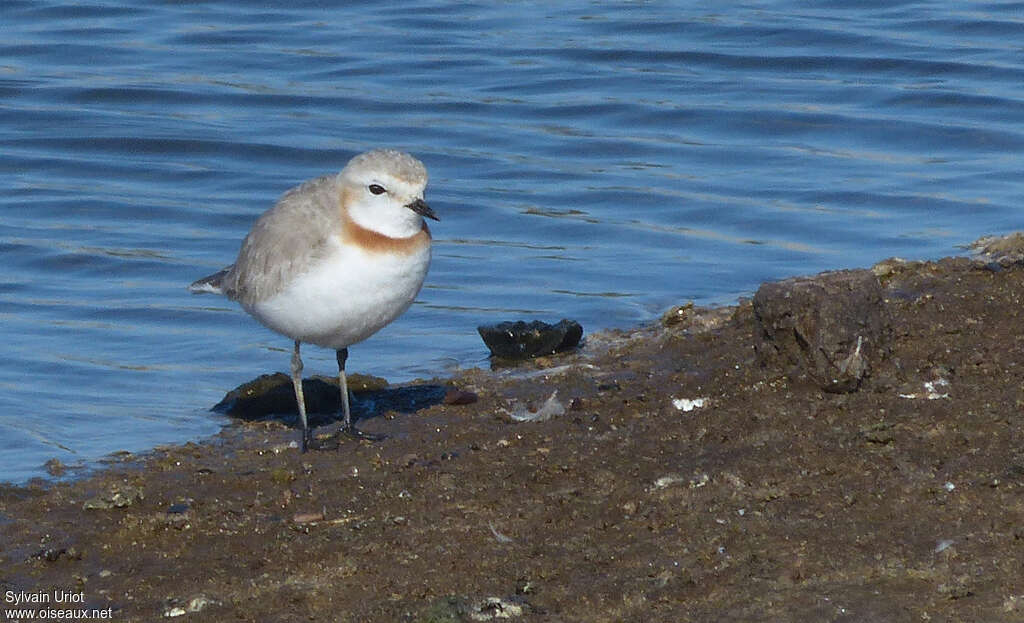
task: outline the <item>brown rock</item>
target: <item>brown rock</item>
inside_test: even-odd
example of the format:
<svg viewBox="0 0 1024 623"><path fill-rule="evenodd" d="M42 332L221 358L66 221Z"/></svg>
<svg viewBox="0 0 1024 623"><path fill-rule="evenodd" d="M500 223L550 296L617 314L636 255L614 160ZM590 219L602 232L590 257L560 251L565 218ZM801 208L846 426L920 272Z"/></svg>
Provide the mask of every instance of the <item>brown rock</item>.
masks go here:
<svg viewBox="0 0 1024 623"><path fill-rule="evenodd" d="M790 374L805 375L827 392L844 393L856 391L884 351L884 345L889 329L888 313L883 305L883 290L875 275L870 270L851 270L826 273L812 277L799 277L762 285L753 298L754 311L762 333L757 349L763 363L767 365L782 365Z"/></svg>
<svg viewBox="0 0 1024 623"><path fill-rule="evenodd" d="M476 393L455 388L451 388L446 393L442 402L447 405L466 405L475 403L479 399Z"/></svg>

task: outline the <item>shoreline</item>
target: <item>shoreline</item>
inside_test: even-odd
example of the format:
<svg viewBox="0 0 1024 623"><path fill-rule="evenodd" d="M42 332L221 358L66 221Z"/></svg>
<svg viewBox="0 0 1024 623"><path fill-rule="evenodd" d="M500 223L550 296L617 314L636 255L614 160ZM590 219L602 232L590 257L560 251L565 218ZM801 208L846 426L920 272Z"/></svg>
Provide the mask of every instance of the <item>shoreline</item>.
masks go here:
<svg viewBox="0 0 1024 623"><path fill-rule="evenodd" d="M870 269L826 273L763 285L751 299L723 308L676 307L648 327L588 335L583 349L496 371L474 369L383 392L394 397L405 388L431 385L477 395L466 404L382 402L361 427L390 435L381 443L342 441L336 449L300 454L293 447L296 430L276 420L232 424L206 442L164 447L102 467L75 481L0 487L0 594L84 593L84 608L111 609L113 620L243 620L462 621L518 618L531 621L706 620L954 619L1019 620L1024 612L1024 434L1024 341L1018 319L1024 288L1024 243L1018 234L976 245L977 256L914 262L884 260Z"/></svg>

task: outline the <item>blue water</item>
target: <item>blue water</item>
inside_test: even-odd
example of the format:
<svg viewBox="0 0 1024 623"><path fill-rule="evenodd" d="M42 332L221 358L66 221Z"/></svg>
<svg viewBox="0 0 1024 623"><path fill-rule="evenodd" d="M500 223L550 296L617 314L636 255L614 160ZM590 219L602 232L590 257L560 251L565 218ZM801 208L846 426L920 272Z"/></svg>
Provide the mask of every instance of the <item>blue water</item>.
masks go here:
<svg viewBox="0 0 1024 623"><path fill-rule="evenodd" d="M4 1L0 6L0 249L5 266L0 283L0 481L39 476L47 459L88 466L107 453L199 438L215 433L224 421L206 410L228 389L261 373L287 369L291 342L264 329L225 299L189 295L186 284L231 262L248 227L283 191L305 179L340 169L352 154L378 145L405 148L424 160L432 176L426 197L438 213L434 265L418 302L403 318L352 351L348 368L403 381L488 364L475 325L512 319L579 319L588 331L643 324L674 303L728 304L766 280L836 268L866 266L891 255L922 259L948 255L980 235L1024 227L1024 2L464 2L351 3L333 10L311 0L276 9L257 2ZM334 353L306 347L306 372L334 373Z"/></svg>

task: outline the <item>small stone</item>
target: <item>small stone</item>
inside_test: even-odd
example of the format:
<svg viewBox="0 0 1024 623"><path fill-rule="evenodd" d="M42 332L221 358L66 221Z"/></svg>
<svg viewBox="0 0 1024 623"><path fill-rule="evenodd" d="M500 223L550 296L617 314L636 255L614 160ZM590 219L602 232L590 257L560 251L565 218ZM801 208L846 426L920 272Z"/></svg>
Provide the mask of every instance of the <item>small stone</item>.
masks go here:
<svg viewBox="0 0 1024 623"><path fill-rule="evenodd" d="M512 600L495 597L488 597L474 605L470 613L470 619L474 621L487 621L495 619L507 619L522 616L524 613L524 609L521 603L516 603Z"/></svg>
<svg viewBox="0 0 1024 623"><path fill-rule="evenodd" d="M82 555L74 546L66 548L62 547L58 547L43 549L32 556L35 558L43 559L49 562L55 562L63 557L69 560L80 560Z"/></svg>
<svg viewBox="0 0 1024 623"><path fill-rule="evenodd" d="M873 444L884 445L891 445L895 440L895 436L893 431L894 425L889 422L880 422L860 431L866 441Z"/></svg>
<svg viewBox="0 0 1024 623"><path fill-rule="evenodd" d="M45 463L44 466L47 471L51 476L58 477L63 475L66 471L66 467L58 458L52 458Z"/></svg>
<svg viewBox="0 0 1024 623"><path fill-rule="evenodd" d="M83 505L83 510L106 510L113 507L109 501L99 497L95 497L85 501Z"/></svg>
<svg viewBox="0 0 1024 623"><path fill-rule="evenodd" d="M654 481L653 486L654 489L662 489L686 481L683 477L673 474L660 477Z"/></svg>
<svg viewBox="0 0 1024 623"><path fill-rule="evenodd" d="M125 483L113 485L107 494L95 497L88 500L82 505L85 510L106 510L114 508L121 508L129 506L145 498L141 489Z"/></svg>
<svg viewBox="0 0 1024 623"><path fill-rule="evenodd" d="M162 513L157 513L154 517L165 525L180 530L187 529L190 525L190 515L187 511L178 513L168 512Z"/></svg>
<svg viewBox="0 0 1024 623"><path fill-rule="evenodd" d="M897 257L893 257L881 261L872 266L870 270L875 276L881 280L887 279L901 272L906 270L913 264L902 258Z"/></svg>
<svg viewBox="0 0 1024 623"><path fill-rule="evenodd" d="M198 595L190 600L187 607L188 612L193 613L199 612L210 606L219 605L222 603L217 600L209 598L204 595Z"/></svg>
<svg viewBox="0 0 1024 623"><path fill-rule="evenodd" d="M674 307L667 311L661 318L662 325L666 327L670 327L684 323L688 318L695 306L692 301L683 305Z"/></svg>

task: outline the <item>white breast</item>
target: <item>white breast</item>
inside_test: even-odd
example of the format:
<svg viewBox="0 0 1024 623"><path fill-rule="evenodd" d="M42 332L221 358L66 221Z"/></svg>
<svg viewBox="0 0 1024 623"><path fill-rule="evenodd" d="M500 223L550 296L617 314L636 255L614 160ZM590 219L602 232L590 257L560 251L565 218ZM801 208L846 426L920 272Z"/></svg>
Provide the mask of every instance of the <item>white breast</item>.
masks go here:
<svg viewBox="0 0 1024 623"><path fill-rule="evenodd" d="M430 263L430 248L429 243L411 254L369 252L332 238L333 252L298 277L280 293L266 300L246 306L246 310L268 328L300 341L334 349L341 349L364 340L398 317L410 306L420 290Z"/></svg>

